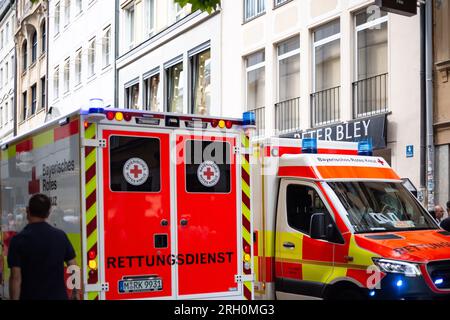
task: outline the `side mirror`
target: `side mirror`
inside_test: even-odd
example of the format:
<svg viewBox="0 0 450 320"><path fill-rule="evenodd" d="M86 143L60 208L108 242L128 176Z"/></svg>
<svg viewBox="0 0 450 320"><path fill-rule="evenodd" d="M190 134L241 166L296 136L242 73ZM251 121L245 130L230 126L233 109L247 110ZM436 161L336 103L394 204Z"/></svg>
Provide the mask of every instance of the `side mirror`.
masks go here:
<svg viewBox="0 0 450 320"><path fill-rule="evenodd" d="M310 232L311 238L314 239L320 240L327 239L327 229L325 220L325 214L323 213L316 213L311 216Z"/></svg>

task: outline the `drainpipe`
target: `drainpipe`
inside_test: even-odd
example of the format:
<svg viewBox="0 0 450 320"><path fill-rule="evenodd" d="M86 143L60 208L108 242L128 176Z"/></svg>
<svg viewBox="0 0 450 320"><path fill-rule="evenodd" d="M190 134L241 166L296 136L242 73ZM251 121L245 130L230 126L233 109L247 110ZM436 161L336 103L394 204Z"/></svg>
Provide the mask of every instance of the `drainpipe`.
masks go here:
<svg viewBox="0 0 450 320"><path fill-rule="evenodd" d="M426 137L427 151L427 198L428 210L432 210L434 208L435 178L434 180L435 161L434 156L435 152L434 143L434 120L433 105L434 101L433 96L433 33L433 5L432 0L426 0L426 29L425 40L426 46L425 50L426 62L426 113L427 133Z"/></svg>
<svg viewBox="0 0 450 320"><path fill-rule="evenodd" d="M427 151L426 144L426 127L427 129L426 120L426 84L425 69L426 65L425 52L426 48L425 41L426 21L425 16L425 3L420 3L420 94L421 100L420 115L421 113L420 122L420 190L423 192L426 188L426 149ZM423 204L425 204L425 194L423 193L421 194L424 196L423 200Z"/></svg>

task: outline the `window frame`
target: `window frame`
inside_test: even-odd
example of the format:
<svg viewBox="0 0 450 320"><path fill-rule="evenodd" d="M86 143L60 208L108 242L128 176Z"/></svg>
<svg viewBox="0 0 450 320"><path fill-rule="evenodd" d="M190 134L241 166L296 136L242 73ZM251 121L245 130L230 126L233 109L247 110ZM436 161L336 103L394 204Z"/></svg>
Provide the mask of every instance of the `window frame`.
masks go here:
<svg viewBox="0 0 450 320"><path fill-rule="evenodd" d="M151 86L151 79L156 76L159 75L159 81L157 93L157 103L158 101L157 109L153 111L160 111L159 107L160 105L160 95L161 85L163 85L161 71L159 67L152 69L150 72L146 73L143 77L143 84L144 90L142 91L143 95L143 106L144 110L150 111L152 110L151 108L149 96L152 92L149 91L151 91L149 85Z"/></svg>
<svg viewBox="0 0 450 320"><path fill-rule="evenodd" d="M194 62L198 62L198 57L203 54L209 51L211 64L212 62L212 50L209 42L203 45L202 45L197 48L190 51L188 55L188 60L189 66L188 75L189 85L188 83L189 103L189 114L199 115L201 114L195 113L196 109L196 95L197 85L194 78L196 75L194 69L199 66ZM211 115L211 110L213 106L210 104L209 109L204 116ZM210 70L210 86L212 86L212 67Z"/></svg>
<svg viewBox="0 0 450 320"><path fill-rule="evenodd" d="M53 71L53 90L54 100L55 100L59 99L60 93L60 84L59 65L55 67Z"/></svg>
<svg viewBox="0 0 450 320"><path fill-rule="evenodd" d="M185 103L186 88L185 87L186 73L186 69L184 55L181 55L164 64L164 110L167 112L176 112L173 107L170 103L171 97L169 96L170 88L169 84L172 78L168 74L170 69L171 69L177 65L181 64L183 69L182 70L182 78L179 79L179 84L182 84L183 88L182 109L184 114L186 108Z"/></svg>
<svg viewBox="0 0 450 320"><path fill-rule="evenodd" d="M63 75L64 89L63 87L64 92L63 93L64 95L70 92L70 57L69 57L64 60L64 68Z"/></svg>
<svg viewBox="0 0 450 320"><path fill-rule="evenodd" d="M258 6L258 1L261 1L259 0L243 0L243 22L244 24L249 22L267 13L267 0L261 0L264 5L264 7L262 11L261 12L257 12ZM247 16L247 4L249 1L253 1L254 3L254 8L255 14L251 16Z"/></svg>
<svg viewBox="0 0 450 320"><path fill-rule="evenodd" d="M37 83L35 83L30 87L31 93L31 103L30 107L31 115L33 115L36 113L38 105L37 104L38 100L37 87Z"/></svg>
<svg viewBox="0 0 450 320"><path fill-rule="evenodd" d="M54 26L55 36L56 36L60 33L61 25L61 2L57 2L55 5L54 16Z"/></svg>
<svg viewBox="0 0 450 320"><path fill-rule="evenodd" d="M95 76L96 72L95 73L96 55L96 37L92 37L88 42L88 55L87 53L88 59L88 78L91 78Z"/></svg>
<svg viewBox="0 0 450 320"><path fill-rule="evenodd" d="M75 66L75 86L77 86L81 84L82 82L82 48L79 48L75 53L75 57L74 62Z"/></svg>
<svg viewBox="0 0 450 320"><path fill-rule="evenodd" d="M111 44L112 30L111 25L110 25L103 29L102 44L102 68L104 69L110 66L111 64ZM110 35L107 37L108 33ZM106 51L107 48L107 53Z"/></svg>

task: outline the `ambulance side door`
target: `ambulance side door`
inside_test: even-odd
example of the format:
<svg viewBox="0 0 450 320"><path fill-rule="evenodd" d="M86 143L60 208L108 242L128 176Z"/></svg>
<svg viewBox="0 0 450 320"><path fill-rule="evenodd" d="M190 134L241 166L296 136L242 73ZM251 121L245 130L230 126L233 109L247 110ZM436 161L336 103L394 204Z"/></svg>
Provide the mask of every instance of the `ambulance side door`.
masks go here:
<svg viewBox="0 0 450 320"><path fill-rule="evenodd" d="M316 213L324 213L332 220L325 200L314 182L309 182L292 179L282 179L280 185L280 189L278 202L276 231L277 259L281 264L281 272L276 273L276 288L277 292L313 297L321 297L326 284L333 272L333 265L334 243L322 240L318 240L310 238L310 225L312 215Z"/></svg>

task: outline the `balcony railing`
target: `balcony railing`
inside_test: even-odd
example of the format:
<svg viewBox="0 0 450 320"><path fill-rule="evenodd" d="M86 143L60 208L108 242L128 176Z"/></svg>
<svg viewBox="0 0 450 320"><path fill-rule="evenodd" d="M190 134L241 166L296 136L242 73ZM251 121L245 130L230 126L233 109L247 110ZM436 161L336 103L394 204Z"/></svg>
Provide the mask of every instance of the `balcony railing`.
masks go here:
<svg viewBox="0 0 450 320"><path fill-rule="evenodd" d="M256 136L260 136L264 135L265 127L265 107L258 107L260 108L250 109L247 111L253 112L255 113L256 123Z"/></svg>
<svg viewBox="0 0 450 320"><path fill-rule="evenodd" d="M339 121L340 117L340 86L335 87L320 91L311 94L311 107L312 105L311 122L312 126L315 127L332 123Z"/></svg>
<svg viewBox="0 0 450 320"><path fill-rule="evenodd" d="M354 117L359 118L383 113L388 110L388 97L387 93L388 83L388 74L387 73L354 82L353 85L353 103Z"/></svg>
<svg viewBox="0 0 450 320"><path fill-rule="evenodd" d="M292 130L299 129L300 125L300 97L292 99L277 103L275 106L275 122L276 128L280 133L287 132Z"/></svg>

